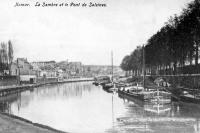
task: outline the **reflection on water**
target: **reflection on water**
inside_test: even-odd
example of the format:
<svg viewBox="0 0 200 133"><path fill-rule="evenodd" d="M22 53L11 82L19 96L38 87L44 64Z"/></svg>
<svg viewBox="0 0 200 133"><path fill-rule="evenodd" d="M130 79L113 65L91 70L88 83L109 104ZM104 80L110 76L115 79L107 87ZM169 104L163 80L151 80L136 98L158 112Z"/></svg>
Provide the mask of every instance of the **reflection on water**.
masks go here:
<svg viewBox="0 0 200 133"><path fill-rule="evenodd" d="M181 132L189 133L187 132L194 133L200 133L200 126L199 122L200 114L199 110L200 108L198 105L193 104L177 103L173 102L169 104L155 103L144 103L138 100L130 101L127 99L121 98L124 100L124 104L127 109L127 113L123 116L125 117L117 118L120 123L121 121L121 125L117 128L122 131L125 132L142 132L167 133L183 133Z"/></svg>
<svg viewBox="0 0 200 133"><path fill-rule="evenodd" d="M10 113L30 120L36 122L50 126L63 131L78 133L78 132L83 133L93 132L98 133L106 132L115 133L130 133L134 132L139 133L143 132L148 133L148 132L163 133L174 133L181 132L200 133L200 106L193 104L185 104L173 102L169 104L153 103L144 103L137 100L131 101L122 97L120 97L116 94L106 93L101 87L93 86L91 82L83 82L79 83L71 83L56 85L52 85L35 88L31 90L8 96L4 98L0 98L0 111Z"/></svg>

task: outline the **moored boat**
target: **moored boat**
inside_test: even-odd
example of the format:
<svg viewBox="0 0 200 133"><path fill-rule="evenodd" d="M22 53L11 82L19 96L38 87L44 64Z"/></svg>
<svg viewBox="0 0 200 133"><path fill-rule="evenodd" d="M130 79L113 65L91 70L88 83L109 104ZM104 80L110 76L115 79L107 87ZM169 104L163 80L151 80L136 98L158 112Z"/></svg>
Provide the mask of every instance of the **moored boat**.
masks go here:
<svg viewBox="0 0 200 133"><path fill-rule="evenodd" d="M187 93L185 93L181 95L180 96L180 101L185 102L191 103L200 104L200 96L198 95L193 95L186 92Z"/></svg>
<svg viewBox="0 0 200 133"><path fill-rule="evenodd" d="M109 93L112 93L112 90L109 89L113 87L113 84L111 83L109 83L107 84L102 85L103 90L104 90Z"/></svg>
<svg viewBox="0 0 200 133"><path fill-rule="evenodd" d="M111 80L109 76L97 76L99 77L95 77L94 80L93 84L97 86L98 85L104 85L111 82Z"/></svg>
<svg viewBox="0 0 200 133"><path fill-rule="evenodd" d="M135 86L131 88L131 87L125 89L125 87L123 90L119 89L118 92L119 95L126 97L142 100L142 101L155 102L170 103L171 101L171 93L163 91L158 91L160 90L154 91L147 91L143 89L137 89L139 88L138 86L136 90Z"/></svg>
<svg viewBox="0 0 200 133"><path fill-rule="evenodd" d="M110 83L106 83L102 85L103 89L109 89L113 87L113 85L110 81Z"/></svg>
<svg viewBox="0 0 200 133"><path fill-rule="evenodd" d="M138 99L144 101L145 100L145 96L137 93L131 92L127 90L128 91L119 89L118 91L118 95L122 97L124 97L130 99Z"/></svg>

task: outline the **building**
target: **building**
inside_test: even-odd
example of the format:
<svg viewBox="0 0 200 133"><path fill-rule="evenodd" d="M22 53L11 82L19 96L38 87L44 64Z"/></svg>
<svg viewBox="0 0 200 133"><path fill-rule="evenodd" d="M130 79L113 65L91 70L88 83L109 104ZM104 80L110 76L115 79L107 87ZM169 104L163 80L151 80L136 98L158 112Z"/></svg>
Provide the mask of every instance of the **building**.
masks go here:
<svg viewBox="0 0 200 133"><path fill-rule="evenodd" d="M112 66L106 65L108 66L104 65L84 65L83 68L83 75L86 77L94 77L100 75L112 75ZM113 66L113 76L124 76L125 74L125 72L118 66Z"/></svg>
<svg viewBox="0 0 200 133"><path fill-rule="evenodd" d="M37 82L37 78L36 75L20 75L20 83L23 84L32 84Z"/></svg>
<svg viewBox="0 0 200 133"><path fill-rule="evenodd" d="M32 62L31 65L35 67L37 66L37 67L41 68L42 67L49 66L53 66L57 63L54 61L41 61L37 62Z"/></svg>
<svg viewBox="0 0 200 133"><path fill-rule="evenodd" d="M19 70L18 66L16 62L13 62L11 65L10 72L12 73L9 73L13 76L18 76L19 74Z"/></svg>
<svg viewBox="0 0 200 133"><path fill-rule="evenodd" d="M70 70L71 77L72 76L81 76L83 71L83 67L81 62L69 62L68 66L68 70Z"/></svg>
<svg viewBox="0 0 200 133"><path fill-rule="evenodd" d="M17 64L19 68L19 71L20 75L36 75L35 71L33 71L33 66L28 62L26 58L17 58Z"/></svg>
<svg viewBox="0 0 200 133"><path fill-rule="evenodd" d="M33 66L28 62L26 58L17 58L17 65L19 69L20 81L20 83L36 83L36 80L37 76L36 78L37 74L36 71L33 70Z"/></svg>
<svg viewBox="0 0 200 133"><path fill-rule="evenodd" d="M52 77L57 77L57 72L54 70L41 70L40 73L39 77L49 78Z"/></svg>

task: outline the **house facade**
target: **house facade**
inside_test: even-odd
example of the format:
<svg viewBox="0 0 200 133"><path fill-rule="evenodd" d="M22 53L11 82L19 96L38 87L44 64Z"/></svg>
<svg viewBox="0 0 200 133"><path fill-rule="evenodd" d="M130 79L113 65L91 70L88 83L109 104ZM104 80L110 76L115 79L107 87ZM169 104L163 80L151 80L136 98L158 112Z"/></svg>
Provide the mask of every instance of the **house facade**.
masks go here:
<svg viewBox="0 0 200 133"><path fill-rule="evenodd" d="M33 66L28 62L26 58L17 58L17 64L19 68L19 71L20 75L36 75L35 71L33 70Z"/></svg>
<svg viewBox="0 0 200 133"><path fill-rule="evenodd" d="M20 83L36 83L37 75L36 71L34 70L32 65L30 64L26 58L17 58L17 63L19 70L20 79Z"/></svg>
<svg viewBox="0 0 200 133"><path fill-rule="evenodd" d="M11 65L10 72L12 73L9 73L13 76L18 76L19 74L19 70L18 66L16 62L13 62Z"/></svg>
<svg viewBox="0 0 200 133"><path fill-rule="evenodd" d="M38 62L32 62L31 65L33 66L42 67L49 66L53 66L57 63L54 61L40 61Z"/></svg>

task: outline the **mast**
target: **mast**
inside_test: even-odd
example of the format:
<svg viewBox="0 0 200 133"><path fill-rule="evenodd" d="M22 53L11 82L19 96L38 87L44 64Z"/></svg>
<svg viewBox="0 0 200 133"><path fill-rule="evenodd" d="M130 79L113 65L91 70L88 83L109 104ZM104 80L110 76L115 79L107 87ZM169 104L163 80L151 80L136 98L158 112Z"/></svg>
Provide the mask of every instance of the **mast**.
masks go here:
<svg viewBox="0 0 200 133"><path fill-rule="evenodd" d="M112 76L111 79L113 84L113 51L111 51L111 61L112 73L111 71Z"/></svg>

